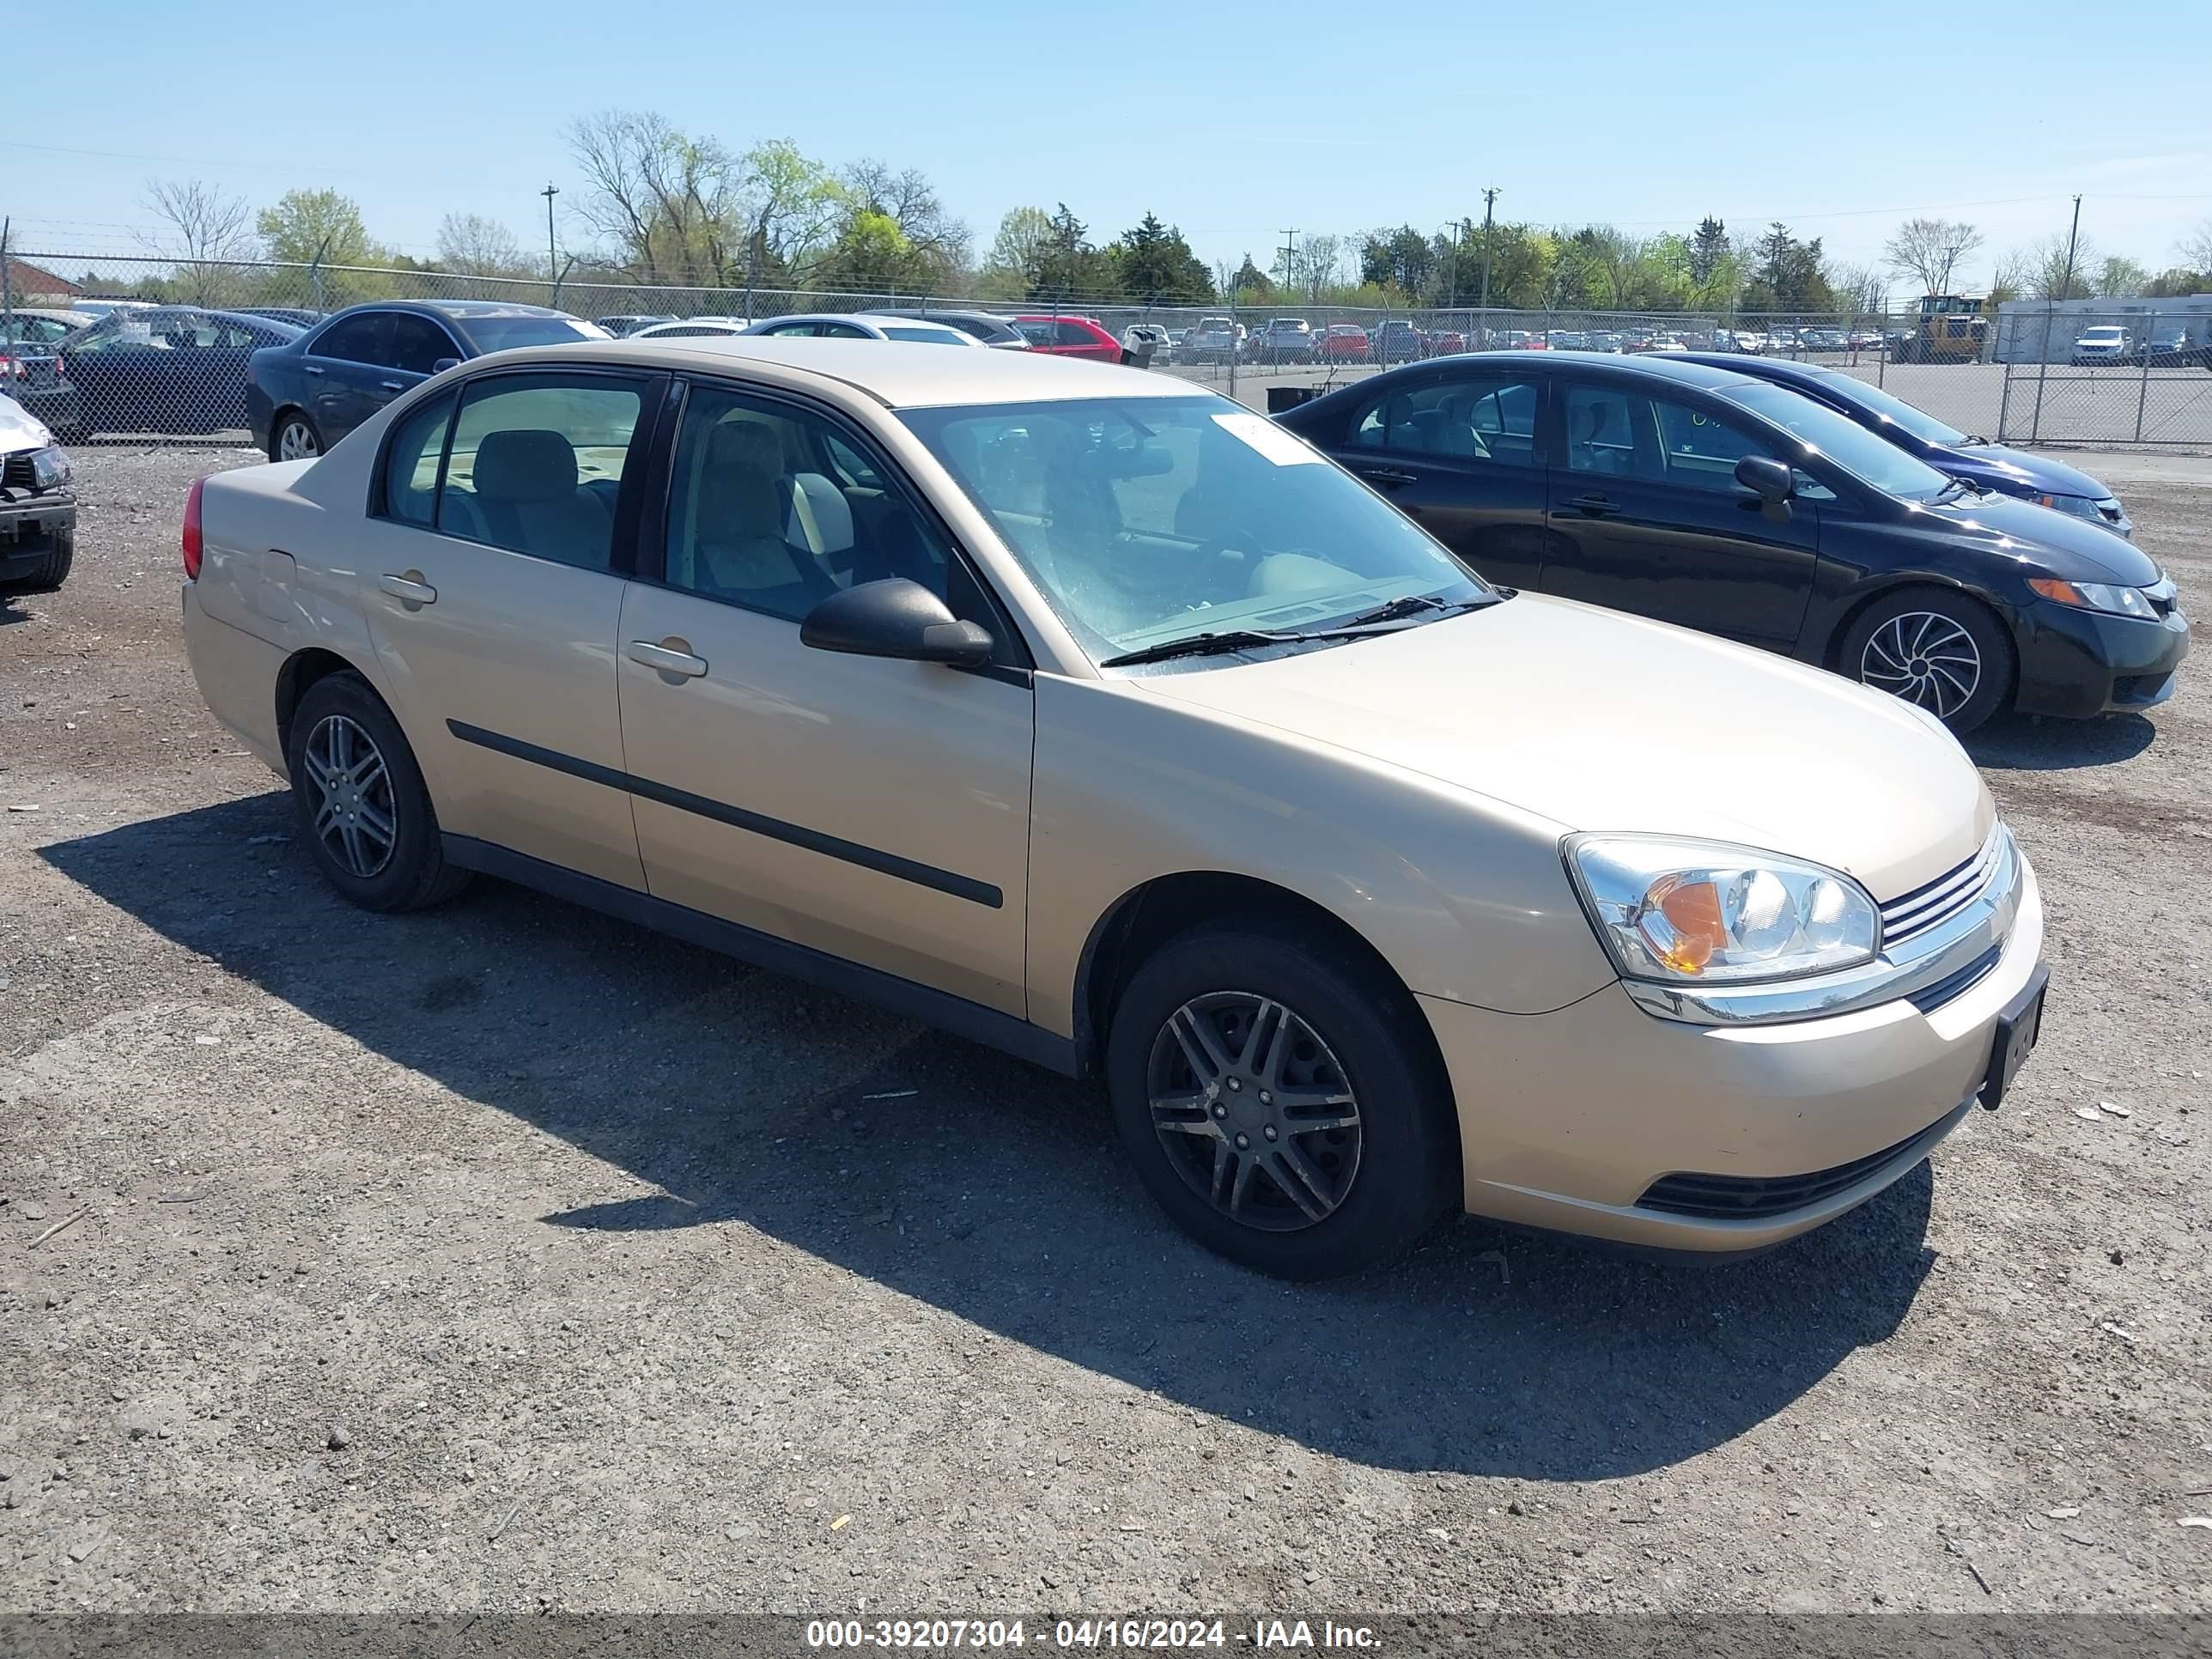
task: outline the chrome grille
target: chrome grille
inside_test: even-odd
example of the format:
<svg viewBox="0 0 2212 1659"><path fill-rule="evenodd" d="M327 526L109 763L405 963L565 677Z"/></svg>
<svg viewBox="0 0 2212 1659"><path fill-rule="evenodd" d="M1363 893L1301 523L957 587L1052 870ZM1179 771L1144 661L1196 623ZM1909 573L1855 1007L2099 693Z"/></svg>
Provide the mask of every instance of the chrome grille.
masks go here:
<svg viewBox="0 0 2212 1659"><path fill-rule="evenodd" d="M1968 907L1984 893L1999 866L2008 833L1999 823L1975 855L1935 879L1881 906L1882 946L1885 953L1898 945L1941 925Z"/></svg>
<svg viewBox="0 0 2212 1659"><path fill-rule="evenodd" d="M36 488L30 451L25 450L9 454L0 459L0 489L33 491Z"/></svg>

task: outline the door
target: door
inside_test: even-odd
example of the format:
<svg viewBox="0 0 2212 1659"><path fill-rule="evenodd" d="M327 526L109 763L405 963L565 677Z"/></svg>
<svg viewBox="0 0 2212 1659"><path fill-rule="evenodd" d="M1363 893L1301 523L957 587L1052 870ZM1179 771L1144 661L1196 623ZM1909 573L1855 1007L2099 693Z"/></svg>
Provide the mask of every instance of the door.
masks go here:
<svg viewBox="0 0 2212 1659"><path fill-rule="evenodd" d="M1537 438L1543 377L1528 370L1468 368L1433 371L1398 385L1352 413L1340 442L1331 443L1338 459L1491 582L1517 587L1537 586L1545 549L1546 481Z"/></svg>
<svg viewBox="0 0 2212 1659"><path fill-rule="evenodd" d="M644 885L626 789L614 667L623 584L631 557L644 413L657 407L660 378L568 368L483 375L401 418L386 442L377 503L356 551L373 641L397 713L428 777L443 828L635 890Z"/></svg>
<svg viewBox="0 0 2212 1659"><path fill-rule="evenodd" d="M1547 539L1540 585L1544 592L1592 602L1780 650L1794 645L1810 598L1818 551L1819 500L1833 496L1801 471L1796 496L1773 510L1733 479L1735 461L1751 453L1784 459L1741 421L1704 399L1649 397L1631 382L1573 380L1559 385L1547 488Z"/></svg>
<svg viewBox="0 0 2212 1659"><path fill-rule="evenodd" d="M307 404L325 450L380 408L393 396L379 384L393 378L388 366L392 313L364 310L339 317L313 340L301 361L301 372L308 380Z"/></svg>
<svg viewBox="0 0 2212 1659"><path fill-rule="evenodd" d="M1008 637L972 579L890 465L855 432L812 408L705 383L692 387L672 454L660 578L631 583L621 614L620 720L647 881L653 896L1014 1015L1025 1015L1024 939L1033 708L1027 673L1008 666L974 671L829 653L801 645L799 622L819 599L854 582L902 574L945 595L957 611Z"/></svg>

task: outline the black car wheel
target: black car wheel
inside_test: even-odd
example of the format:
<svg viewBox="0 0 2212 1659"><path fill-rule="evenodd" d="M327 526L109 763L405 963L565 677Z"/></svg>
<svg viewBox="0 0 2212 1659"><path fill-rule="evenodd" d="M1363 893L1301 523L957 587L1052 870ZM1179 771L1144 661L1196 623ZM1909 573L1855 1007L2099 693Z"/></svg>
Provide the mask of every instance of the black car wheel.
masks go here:
<svg viewBox="0 0 2212 1659"><path fill-rule="evenodd" d="M0 582L0 596L27 595L55 592L63 586L72 567L74 552L74 529L63 529L52 533L53 545L42 562L28 574Z"/></svg>
<svg viewBox="0 0 2212 1659"><path fill-rule="evenodd" d="M1883 690L1925 708L1958 734L1976 729L2000 708L2010 692L2014 665L2013 647L1996 616L1974 599L1938 589L1916 587L1879 600L1861 615L1847 635L1839 655L1843 672L1872 689Z"/></svg>
<svg viewBox="0 0 2212 1659"><path fill-rule="evenodd" d="M271 462L313 459L321 455L323 446L319 433L312 419L299 410L289 410L280 414L272 426L269 451Z"/></svg>
<svg viewBox="0 0 2212 1659"><path fill-rule="evenodd" d="M301 698L288 728L287 757L302 835L323 873L346 898L365 908L402 912L440 902L465 885L469 872L445 862L435 813L415 757L393 716L368 683L355 672L339 672L318 680Z"/></svg>
<svg viewBox="0 0 2212 1659"><path fill-rule="evenodd" d="M1279 1278L1310 1280L1356 1272L1404 1250L1457 1196L1456 1131L1449 1091L1416 1010L1396 987L1377 984L1377 971L1323 940L1256 917L1200 927L1164 945L1136 972L1121 998L1110 1032L1106 1075L1119 1133L1148 1191L1179 1224L1210 1249Z"/></svg>

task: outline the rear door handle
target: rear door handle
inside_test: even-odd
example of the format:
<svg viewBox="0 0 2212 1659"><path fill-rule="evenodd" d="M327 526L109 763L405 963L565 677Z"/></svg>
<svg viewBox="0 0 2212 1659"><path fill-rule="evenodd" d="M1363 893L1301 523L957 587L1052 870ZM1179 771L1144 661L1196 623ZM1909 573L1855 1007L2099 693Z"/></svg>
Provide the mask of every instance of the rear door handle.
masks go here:
<svg viewBox="0 0 2212 1659"><path fill-rule="evenodd" d="M1371 482L1395 488L1419 483L1419 475L1407 471L1383 466L1357 468L1359 476Z"/></svg>
<svg viewBox="0 0 2212 1659"><path fill-rule="evenodd" d="M1615 505L1603 494L1590 494L1569 499L1565 504L1578 512L1595 516L1607 514L1618 510Z"/></svg>
<svg viewBox="0 0 2212 1659"><path fill-rule="evenodd" d="M380 591L410 607L417 607L434 603L437 596L436 588L420 579L422 574L417 571L403 575L388 574L380 576L378 585Z"/></svg>
<svg viewBox="0 0 2212 1659"><path fill-rule="evenodd" d="M695 679L707 673L709 666L706 660L678 647L684 643L663 644L641 641L630 641L624 652L630 660L665 674Z"/></svg>

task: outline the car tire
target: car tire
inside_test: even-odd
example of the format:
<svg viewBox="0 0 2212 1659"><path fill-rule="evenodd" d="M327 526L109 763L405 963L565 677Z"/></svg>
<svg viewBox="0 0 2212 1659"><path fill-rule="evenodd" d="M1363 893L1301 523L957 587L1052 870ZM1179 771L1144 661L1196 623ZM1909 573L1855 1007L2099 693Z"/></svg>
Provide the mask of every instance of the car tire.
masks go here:
<svg viewBox="0 0 2212 1659"><path fill-rule="evenodd" d="M54 545L43 562L28 574L0 582L0 598L54 592L63 586L71 569L74 557L74 531L72 527L54 532Z"/></svg>
<svg viewBox="0 0 2212 1659"><path fill-rule="evenodd" d="M365 908L392 913L425 908L448 899L466 884L471 872L446 861L434 805L410 747L388 708L363 678L344 671L316 681L301 699L289 723L286 757L303 838L326 879L348 900Z"/></svg>
<svg viewBox="0 0 2212 1659"><path fill-rule="evenodd" d="M301 410L295 409L282 411L271 423L267 453L271 462L319 457L324 447L319 431L313 419Z"/></svg>
<svg viewBox="0 0 2212 1659"><path fill-rule="evenodd" d="M1927 708L1958 735L1973 731L1999 710L2011 696L2015 663L2013 644L1999 618L1981 601L1953 591L1920 586L1900 591L1877 600L1859 616L1847 633L1839 653L1839 668L1846 676Z"/></svg>
<svg viewBox="0 0 2212 1659"><path fill-rule="evenodd" d="M1106 1076L1117 1129L1146 1189L1176 1222L1207 1249L1276 1278L1308 1281L1356 1273L1404 1251L1457 1200L1459 1163L1449 1088L1417 1007L1374 966L1324 937L1252 915L1198 927L1163 945L1136 970L1120 997L1109 1036ZM1196 1053L1220 1062L1208 1085L1189 1057Z"/></svg>

